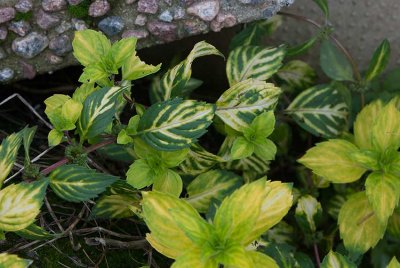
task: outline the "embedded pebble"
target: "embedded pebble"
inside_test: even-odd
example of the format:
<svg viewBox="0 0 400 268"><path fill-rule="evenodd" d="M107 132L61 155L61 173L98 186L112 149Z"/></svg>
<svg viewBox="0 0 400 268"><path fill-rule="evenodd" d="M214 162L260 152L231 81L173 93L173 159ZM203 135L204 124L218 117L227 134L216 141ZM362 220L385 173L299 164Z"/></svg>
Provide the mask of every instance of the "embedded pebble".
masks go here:
<svg viewBox="0 0 400 268"><path fill-rule="evenodd" d="M109 36L113 36L121 32L124 27L124 23L122 18L118 16L110 16L100 21L98 25L99 29L107 35Z"/></svg>
<svg viewBox="0 0 400 268"><path fill-rule="evenodd" d="M207 24L202 21L198 20L185 20L184 23L184 28L189 35L194 35L207 32L208 28Z"/></svg>
<svg viewBox="0 0 400 268"><path fill-rule="evenodd" d="M177 7L174 11L174 19L177 20L184 18L185 14L185 9L184 9L181 7Z"/></svg>
<svg viewBox="0 0 400 268"><path fill-rule="evenodd" d="M132 4L137 1L135 0L127 0L124 2L128 5Z"/></svg>
<svg viewBox="0 0 400 268"><path fill-rule="evenodd" d="M36 32L33 32L22 38L17 38L13 41L12 45L12 49L14 53L24 58L25 58L29 59L34 57L37 55L47 47L49 43L49 41L46 35L40 34Z"/></svg>
<svg viewBox="0 0 400 268"><path fill-rule="evenodd" d="M72 46L71 41L68 35L64 34L65 35L58 36L50 40L49 45L49 49L53 51L55 55L62 56L71 51L72 51Z"/></svg>
<svg viewBox="0 0 400 268"><path fill-rule="evenodd" d="M15 9L19 12L25 13L31 11L33 7L33 4L31 0L20 0L16 2Z"/></svg>
<svg viewBox="0 0 400 268"><path fill-rule="evenodd" d="M150 33L159 38L167 42L172 41L176 39L176 33L177 25L170 23L163 22L152 20L154 21L150 21L147 25L147 27Z"/></svg>
<svg viewBox="0 0 400 268"><path fill-rule="evenodd" d="M252 2L252 0L240 0L238 1L244 4L251 4Z"/></svg>
<svg viewBox="0 0 400 268"><path fill-rule="evenodd" d="M6 7L4 8L0 8L0 23L3 23L11 20L15 17L16 13L15 9L11 7Z"/></svg>
<svg viewBox="0 0 400 268"><path fill-rule="evenodd" d="M62 10L66 8L66 4L65 0L42 0L42 7L45 11L52 12L58 11Z"/></svg>
<svg viewBox="0 0 400 268"><path fill-rule="evenodd" d="M0 60L1 60L7 57L7 55L4 49L0 47Z"/></svg>
<svg viewBox="0 0 400 268"><path fill-rule="evenodd" d="M2 68L4 69L0 69L0 82L6 82L10 80L14 77L14 71L12 69L8 68Z"/></svg>
<svg viewBox="0 0 400 268"><path fill-rule="evenodd" d="M20 63L22 67L22 74L23 78L29 79L33 79L36 75L36 71L33 65L30 64L23 61L20 61Z"/></svg>
<svg viewBox="0 0 400 268"><path fill-rule="evenodd" d="M56 65L62 63L63 59L63 58L58 56L51 53L47 53L46 58L49 63L53 65Z"/></svg>
<svg viewBox="0 0 400 268"><path fill-rule="evenodd" d="M68 3L71 5L77 5L81 3L82 2L84 1L82 0L68 0Z"/></svg>
<svg viewBox="0 0 400 268"><path fill-rule="evenodd" d="M152 14L156 14L158 10L158 5L157 0L139 0L137 10L140 12Z"/></svg>
<svg viewBox="0 0 400 268"><path fill-rule="evenodd" d="M78 31L88 29L88 27L85 22L85 21L79 19L73 18L71 21L73 25L74 29Z"/></svg>
<svg viewBox="0 0 400 268"><path fill-rule="evenodd" d="M142 39L148 37L149 34L148 31L141 29L137 30L127 30L122 33L122 38L134 37L138 39Z"/></svg>
<svg viewBox="0 0 400 268"><path fill-rule="evenodd" d="M198 2L194 4L187 8L187 13L198 17L205 21L211 21L215 18L218 13L220 8L219 3L219 1L215 0L206 0L208 1L204 1Z"/></svg>
<svg viewBox="0 0 400 268"><path fill-rule="evenodd" d="M137 16L135 20L135 24L140 26L144 26L145 25L147 21L147 17L144 15L141 14L137 15Z"/></svg>
<svg viewBox="0 0 400 268"><path fill-rule="evenodd" d="M163 12L159 15L159 18L161 21L170 22L173 20L173 16L170 10L167 10Z"/></svg>
<svg viewBox="0 0 400 268"><path fill-rule="evenodd" d="M72 28L72 24L67 21L62 21L60 25L55 28L55 31L60 34L65 32L71 29Z"/></svg>
<svg viewBox="0 0 400 268"><path fill-rule="evenodd" d="M215 32L219 32L222 28L227 27L231 27L235 25L236 23L236 19L232 14L228 13L224 14L225 13L219 13L215 19L211 22L210 28Z"/></svg>
<svg viewBox="0 0 400 268"><path fill-rule="evenodd" d="M108 1L106 0L96 0L96 1L92 3L89 7L89 15L93 17L99 17L105 15L110 9L110 5Z"/></svg>
<svg viewBox="0 0 400 268"><path fill-rule="evenodd" d="M41 29L47 30L57 25L60 21L59 17L58 17L55 15L49 14L40 9L37 13L36 16L36 22Z"/></svg>
<svg viewBox="0 0 400 268"><path fill-rule="evenodd" d="M170 7L172 4L172 0L164 0L164 2L168 4Z"/></svg>
<svg viewBox="0 0 400 268"><path fill-rule="evenodd" d="M9 23L9 30L19 35L20 36L24 36L28 33L30 32L31 28L30 24L26 21L20 20L22 21L13 21Z"/></svg>
<svg viewBox="0 0 400 268"><path fill-rule="evenodd" d="M5 40L7 38L8 32L7 28L4 26L0 26L0 40Z"/></svg>

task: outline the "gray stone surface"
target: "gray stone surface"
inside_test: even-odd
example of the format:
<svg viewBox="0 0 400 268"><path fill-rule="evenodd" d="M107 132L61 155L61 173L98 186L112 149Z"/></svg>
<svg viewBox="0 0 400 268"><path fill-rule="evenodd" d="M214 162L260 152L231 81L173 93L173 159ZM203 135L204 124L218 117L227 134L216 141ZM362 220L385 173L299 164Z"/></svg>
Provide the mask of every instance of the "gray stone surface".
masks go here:
<svg viewBox="0 0 400 268"><path fill-rule="evenodd" d="M0 70L4 70L2 82L7 82L25 78L31 78L37 73L50 72L77 63L70 51L72 47L66 42L73 40L73 31L87 29L87 28L100 29L114 41L118 40L123 36L135 36L139 39L138 48L169 42L189 36L214 31L219 31L223 28L271 16L290 0L255 0L245 4L238 0L92 0L88 7L87 1L73 0L0 0L0 34L0 45L7 55L0 62ZM23 31L15 25L25 11L26 15L23 20L32 27ZM19 13L15 13L16 8Z"/></svg>

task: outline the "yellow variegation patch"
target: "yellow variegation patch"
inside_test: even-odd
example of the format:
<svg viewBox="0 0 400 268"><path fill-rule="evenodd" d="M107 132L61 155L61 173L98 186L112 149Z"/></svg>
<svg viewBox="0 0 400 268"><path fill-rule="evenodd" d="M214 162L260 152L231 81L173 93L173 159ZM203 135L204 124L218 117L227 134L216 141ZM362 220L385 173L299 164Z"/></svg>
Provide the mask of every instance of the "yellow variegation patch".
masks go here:
<svg viewBox="0 0 400 268"><path fill-rule="evenodd" d="M0 255L0 267L5 268L24 268L29 267L32 263L32 261L30 260L21 258L14 254L2 253Z"/></svg>

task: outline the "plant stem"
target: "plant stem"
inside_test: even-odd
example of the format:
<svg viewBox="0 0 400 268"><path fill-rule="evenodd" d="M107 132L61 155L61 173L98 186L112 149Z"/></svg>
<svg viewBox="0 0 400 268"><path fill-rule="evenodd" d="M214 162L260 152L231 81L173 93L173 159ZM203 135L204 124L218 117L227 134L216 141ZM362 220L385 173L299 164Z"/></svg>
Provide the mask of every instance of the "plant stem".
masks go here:
<svg viewBox="0 0 400 268"><path fill-rule="evenodd" d="M314 250L315 257L317 265L318 268L320 268L321 259L320 261L320 259L318 247L316 243L314 242L313 246Z"/></svg>
<svg viewBox="0 0 400 268"><path fill-rule="evenodd" d="M59 167L67 163L68 163L69 160L66 158L64 158L59 161L49 166L41 171L42 174L45 175L49 174L50 172ZM111 144L115 142L115 139L108 139L110 140L105 140L99 143L93 145L85 149L86 154L87 153L90 153L94 151L107 145Z"/></svg>
<svg viewBox="0 0 400 268"><path fill-rule="evenodd" d="M357 64L355 60L350 53L338 39L331 35L329 35L329 37L343 53L349 61L352 66L353 72L356 79L359 83L362 80L360 72L359 72ZM294 18L298 20L301 20L311 24L322 31L325 27L315 21L300 15L290 13L280 11L282 12L278 12L279 15L281 15Z"/></svg>

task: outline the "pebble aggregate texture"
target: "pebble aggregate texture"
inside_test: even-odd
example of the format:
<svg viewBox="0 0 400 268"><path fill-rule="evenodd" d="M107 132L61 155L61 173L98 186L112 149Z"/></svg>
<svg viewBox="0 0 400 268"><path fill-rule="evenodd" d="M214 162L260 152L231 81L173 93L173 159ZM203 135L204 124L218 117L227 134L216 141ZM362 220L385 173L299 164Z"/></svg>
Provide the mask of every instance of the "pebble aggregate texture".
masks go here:
<svg viewBox="0 0 400 268"><path fill-rule="evenodd" d="M0 83L6 83L21 79L31 79L39 73L50 72L77 63L73 57L71 44L75 30L92 29L100 30L113 40L133 36L138 38L138 49L212 31L217 32L224 28L263 18L268 19L283 7L292 4L294 0L0 0Z"/></svg>

